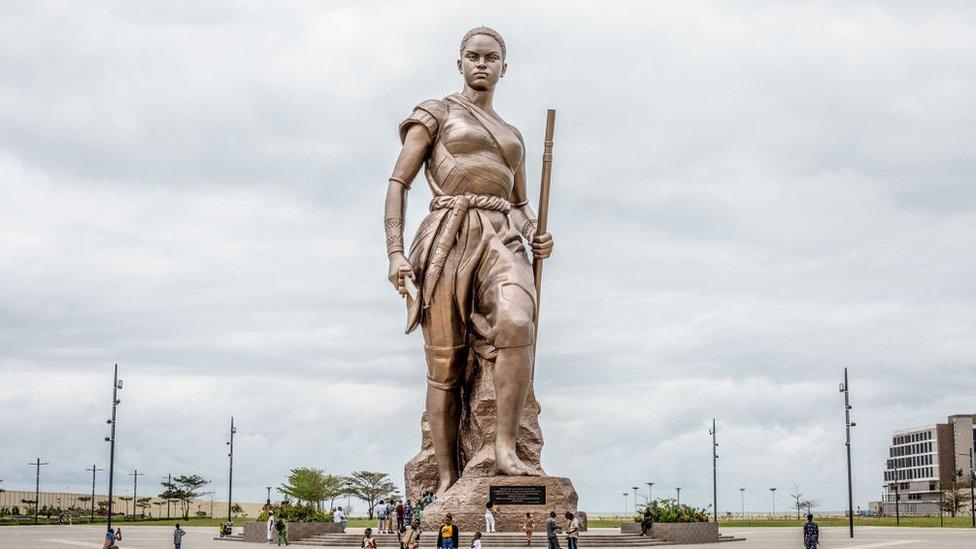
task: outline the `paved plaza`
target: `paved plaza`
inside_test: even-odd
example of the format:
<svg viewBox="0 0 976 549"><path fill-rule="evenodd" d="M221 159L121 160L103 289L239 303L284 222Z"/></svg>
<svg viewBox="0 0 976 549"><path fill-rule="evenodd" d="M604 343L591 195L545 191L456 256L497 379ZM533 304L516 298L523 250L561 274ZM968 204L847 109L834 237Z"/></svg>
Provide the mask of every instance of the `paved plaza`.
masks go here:
<svg viewBox="0 0 976 549"><path fill-rule="evenodd" d="M865 527L857 529L857 538L852 540L847 537L847 530L843 528L822 528L821 549L843 548L852 549L896 548L921 549L940 548L951 549L976 548L976 531L963 529ZM0 548L69 549L73 547L101 549L101 529L87 526L0 527ZM722 534L748 538L744 541L719 544L680 546L689 549L715 548L742 549L782 549L801 548L799 529L779 528L723 528ZM121 549L172 548L171 527L140 526L124 527ZM212 540L216 528L187 528L182 549L244 549L260 545ZM585 547L585 536L579 545Z"/></svg>

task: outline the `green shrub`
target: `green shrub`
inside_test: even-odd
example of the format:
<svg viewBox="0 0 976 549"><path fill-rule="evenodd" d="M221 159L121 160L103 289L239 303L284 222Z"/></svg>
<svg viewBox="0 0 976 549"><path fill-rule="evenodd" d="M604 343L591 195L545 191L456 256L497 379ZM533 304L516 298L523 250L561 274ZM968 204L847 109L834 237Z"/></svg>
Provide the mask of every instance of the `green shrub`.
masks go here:
<svg viewBox="0 0 976 549"><path fill-rule="evenodd" d="M332 514L319 509L312 505L304 504L293 505L287 504L275 504L270 508L270 512L276 517L281 517L287 522L331 522L332 518ZM269 510L265 509L257 518L258 521L267 521L269 515Z"/></svg>
<svg viewBox="0 0 976 549"><path fill-rule="evenodd" d="M645 509L649 509L655 522L668 523L678 523L709 522L710 516L708 512L708 508L696 508L682 504L678 504L676 499L672 498L663 498L665 499L654 500L638 508L637 512L634 517L634 522L642 522Z"/></svg>

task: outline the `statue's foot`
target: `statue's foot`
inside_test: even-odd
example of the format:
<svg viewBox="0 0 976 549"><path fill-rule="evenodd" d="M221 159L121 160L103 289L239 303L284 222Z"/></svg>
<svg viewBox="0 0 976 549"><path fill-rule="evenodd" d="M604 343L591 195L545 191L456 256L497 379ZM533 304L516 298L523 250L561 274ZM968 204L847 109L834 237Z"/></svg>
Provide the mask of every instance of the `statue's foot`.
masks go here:
<svg viewBox="0 0 976 549"><path fill-rule="evenodd" d="M538 472L523 462L518 456L514 449L500 449L496 448L496 471L498 475L513 476L537 476Z"/></svg>
<svg viewBox="0 0 976 549"><path fill-rule="evenodd" d="M439 483L438 487L435 493L436 496L439 497L449 489L458 481L458 476L455 472L447 475L442 474Z"/></svg>

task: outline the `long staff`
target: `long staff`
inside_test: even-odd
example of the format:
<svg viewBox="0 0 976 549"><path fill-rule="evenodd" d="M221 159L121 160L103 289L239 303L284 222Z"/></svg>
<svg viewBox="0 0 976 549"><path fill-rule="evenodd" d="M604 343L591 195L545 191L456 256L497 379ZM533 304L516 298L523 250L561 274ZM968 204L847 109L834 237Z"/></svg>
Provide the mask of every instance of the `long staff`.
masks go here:
<svg viewBox="0 0 976 549"><path fill-rule="evenodd" d="M537 234L547 233L547 226L553 157L552 153L555 118L556 113L555 109L548 109L545 135L544 150L542 165L541 183L537 227ZM537 299L534 322L536 329L536 334L538 334L539 311L541 306L541 292L543 259L535 258L533 262L533 269L535 285L537 293Z"/></svg>

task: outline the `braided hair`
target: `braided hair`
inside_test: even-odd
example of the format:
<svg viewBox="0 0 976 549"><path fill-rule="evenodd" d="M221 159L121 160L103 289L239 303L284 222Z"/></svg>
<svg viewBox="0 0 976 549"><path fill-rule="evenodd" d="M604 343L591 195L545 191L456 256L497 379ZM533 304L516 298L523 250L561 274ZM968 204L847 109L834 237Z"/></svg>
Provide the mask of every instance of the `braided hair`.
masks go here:
<svg viewBox="0 0 976 549"><path fill-rule="evenodd" d="M483 26L479 26L468 31L462 38L459 51L462 56L464 55L464 50L467 43L471 38L477 35L484 35L492 38L497 41L501 48L502 58L506 58L506 46L504 40L498 32L491 28Z"/></svg>

